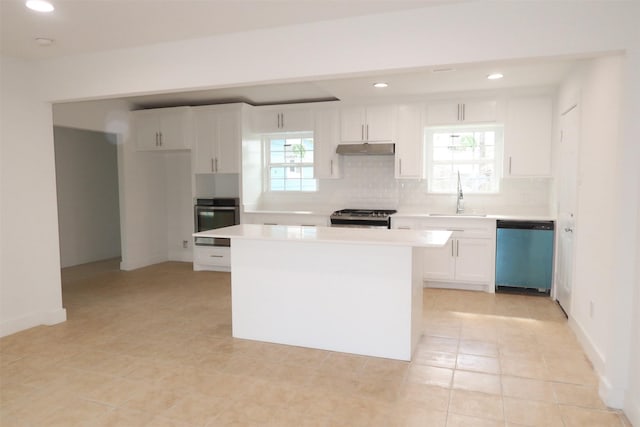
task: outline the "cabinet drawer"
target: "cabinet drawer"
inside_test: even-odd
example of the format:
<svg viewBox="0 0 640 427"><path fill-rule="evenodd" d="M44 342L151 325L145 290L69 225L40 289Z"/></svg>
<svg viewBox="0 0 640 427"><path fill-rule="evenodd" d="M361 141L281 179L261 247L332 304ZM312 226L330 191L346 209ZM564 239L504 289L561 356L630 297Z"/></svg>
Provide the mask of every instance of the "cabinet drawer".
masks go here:
<svg viewBox="0 0 640 427"><path fill-rule="evenodd" d="M230 247L212 247L194 246L194 263L202 265L230 267Z"/></svg>

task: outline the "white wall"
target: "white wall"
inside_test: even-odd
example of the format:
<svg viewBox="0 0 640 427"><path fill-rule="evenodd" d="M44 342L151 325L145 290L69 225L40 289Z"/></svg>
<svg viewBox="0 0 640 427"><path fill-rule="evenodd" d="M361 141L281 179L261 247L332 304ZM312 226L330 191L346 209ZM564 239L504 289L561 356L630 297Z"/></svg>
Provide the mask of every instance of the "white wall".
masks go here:
<svg viewBox="0 0 640 427"><path fill-rule="evenodd" d="M165 168L164 187L166 191L166 199L167 223L165 228L167 237L168 259L179 261L193 261L192 236L194 229L194 222L193 199L191 195L191 153L187 151L179 151L165 154ZM183 240L188 242L187 248L183 248Z"/></svg>
<svg viewBox="0 0 640 427"><path fill-rule="evenodd" d="M107 133L62 127L54 127L54 136L60 245L61 267L66 267L104 259L119 257L121 251L118 188L117 135Z"/></svg>
<svg viewBox="0 0 640 427"><path fill-rule="evenodd" d="M640 134L640 94L637 77L640 73L640 40L637 36L637 18L640 14L640 3L632 1L617 2L594 1L590 2L465 2L419 10L264 30L44 61L33 65L46 80L46 94L30 99L37 106L44 100L77 100L119 96L127 94L206 88L249 83L302 80L315 76L329 77L370 72L496 60L623 51L627 55L622 67L624 96L620 138L611 142L621 155L614 170L616 184L628 191L616 195L614 202L618 225L629 224L629 209L634 216L638 201L638 179L636 135ZM614 245L616 262L606 274L609 280L618 283L613 298L605 300L602 313L614 313L610 328L614 340L604 346L606 357L615 359L622 336L630 337L630 316L637 306L631 306L633 287L637 282L636 273L630 266L636 260L637 240L622 232L615 223L600 224L618 239ZM50 117L29 115L29 129L14 129L13 140L35 133L50 133ZM56 242L40 252L44 263L57 263L57 239L54 222L46 225L48 237ZM619 372L609 372L613 389L624 389L623 373L628 375L628 364L620 364ZM25 83L24 76L35 70L28 69L23 73L3 73L3 79ZM46 148L41 154L46 169L52 170L53 156L51 147ZM22 298L31 294L17 283L11 284L11 292ZM59 280L54 272L48 271L46 288L55 287ZM46 208L54 212L55 197L47 193ZM26 258L30 248L22 247L18 253ZM21 178L20 171L11 171L10 178ZM289 61L303 54L305 61ZM27 165L30 159L22 158L21 166ZM15 208L22 214L27 211L26 207ZM456 23L456 31L451 31L452 22ZM7 220L3 203L3 222ZM20 242L14 237L9 244Z"/></svg>
<svg viewBox="0 0 640 427"><path fill-rule="evenodd" d="M41 324L53 324L66 320L66 312L62 307L58 237L58 229L54 161L53 131L50 105L45 101L37 85L37 75L31 64L5 57L0 57L0 178L0 337Z"/></svg>

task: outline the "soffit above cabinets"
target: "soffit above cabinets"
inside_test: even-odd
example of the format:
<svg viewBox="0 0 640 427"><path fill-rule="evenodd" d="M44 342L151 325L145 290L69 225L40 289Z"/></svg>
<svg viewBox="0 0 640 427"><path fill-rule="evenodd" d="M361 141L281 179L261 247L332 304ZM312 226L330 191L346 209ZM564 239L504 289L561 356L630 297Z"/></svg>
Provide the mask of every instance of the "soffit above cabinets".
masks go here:
<svg viewBox="0 0 640 427"><path fill-rule="evenodd" d="M559 85L562 80L576 64L577 58L555 59L543 60L513 61L440 66L394 73L375 73L349 77L299 82L270 84L129 97L127 100L136 108L156 108L186 105L201 105L243 102L253 105L264 105L339 100L349 102L365 102L397 98L421 97L450 92L498 90L525 87L542 87ZM498 70L506 76L502 79L496 81L488 80L485 76ZM373 84L381 81L388 83L388 88L375 88Z"/></svg>

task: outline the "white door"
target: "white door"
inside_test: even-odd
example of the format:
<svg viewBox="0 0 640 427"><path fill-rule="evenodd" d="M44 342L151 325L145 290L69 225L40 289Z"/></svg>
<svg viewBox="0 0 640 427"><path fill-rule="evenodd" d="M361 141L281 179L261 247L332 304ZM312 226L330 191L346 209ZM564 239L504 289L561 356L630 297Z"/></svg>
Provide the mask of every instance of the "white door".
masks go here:
<svg viewBox="0 0 640 427"><path fill-rule="evenodd" d="M558 240L558 250L556 274L556 298L568 316L570 315L573 282L574 260L574 240L576 236L577 185L578 175L579 113L578 106L562 115L560 120L561 130L561 138L559 150L558 187L558 218L556 231Z"/></svg>

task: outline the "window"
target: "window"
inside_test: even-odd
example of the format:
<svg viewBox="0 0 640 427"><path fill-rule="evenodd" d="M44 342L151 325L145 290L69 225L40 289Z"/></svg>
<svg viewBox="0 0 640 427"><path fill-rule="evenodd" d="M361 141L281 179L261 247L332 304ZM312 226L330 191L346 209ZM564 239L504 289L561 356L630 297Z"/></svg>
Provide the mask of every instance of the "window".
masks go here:
<svg viewBox="0 0 640 427"><path fill-rule="evenodd" d="M467 193L495 193L499 192L500 162L502 155L502 126L492 125L488 126L463 126L427 128L425 136L427 161L428 191L434 193L455 193L457 185L457 177L459 172L463 191Z"/></svg>
<svg viewBox="0 0 640 427"><path fill-rule="evenodd" d="M269 191L317 191L317 182L314 178L314 143L311 133L303 134L289 134L285 136L271 136L265 137L266 167Z"/></svg>

